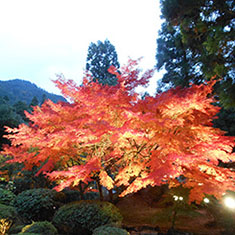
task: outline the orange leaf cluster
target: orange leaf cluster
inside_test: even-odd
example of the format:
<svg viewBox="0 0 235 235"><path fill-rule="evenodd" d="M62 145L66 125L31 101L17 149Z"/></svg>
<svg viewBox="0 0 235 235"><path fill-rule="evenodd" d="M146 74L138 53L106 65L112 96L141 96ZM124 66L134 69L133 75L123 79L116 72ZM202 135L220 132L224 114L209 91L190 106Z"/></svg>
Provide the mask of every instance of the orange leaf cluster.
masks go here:
<svg viewBox="0 0 235 235"><path fill-rule="evenodd" d="M32 121L30 125L21 124L17 129L8 128L8 138L12 140L12 145L5 147L3 153L13 156L12 162L23 162L26 169L31 169L34 165L38 166L43 165L38 173L43 172L60 184L55 189L60 190L66 187L78 185L81 181L85 183L98 178L101 184L108 189L115 187L125 186L121 196L134 192L148 185L154 186L164 184L175 187L180 184L178 177L183 175L185 179L182 186L191 188L190 200L200 202L206 194L212 194L219 198L227 190L234 190L235 172L229 169L218 167L218 159L226 162L235 160L235 156L232 152L234 145L234 138L225 136L221 130L212 127L212 120L220 109L212 104L214 100L210 94L212 90L213 81L203 85L193 85L189 88L176 88L152 97L147 97L142 101L135 92L135 88L140 85L147 85L154 71L150 70L140 77L140 70L136 69L138 61L129 61L128 65L122 68L118 73L113 66L108 70L117 76L119 83L111 87L92 82L91 78L87 75L84 79L82 86L78 86L72 81L60 77L55 82L65 96L70 99L71 103L54 103L50 101L45 102L41 107L35 107L32 114L27 113L27 117Z"/></svg>

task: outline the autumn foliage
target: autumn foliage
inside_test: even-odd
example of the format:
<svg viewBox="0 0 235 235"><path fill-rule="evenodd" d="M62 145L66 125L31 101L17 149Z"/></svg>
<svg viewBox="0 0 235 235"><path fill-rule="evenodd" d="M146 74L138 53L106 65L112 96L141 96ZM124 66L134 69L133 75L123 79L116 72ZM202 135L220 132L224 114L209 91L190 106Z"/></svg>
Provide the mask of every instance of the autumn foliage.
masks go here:
<svg viewBox="0 0 235 235"><path fill-rule="evenodd" d="M120 197L136 191L149 185L153 186L167 184L171 187L175 187L182 183L184 187L191 188L190 201L200 202L206 194L212 194L219 199L226 190L235 190L234 182L235 172L229 169L218 166L218 159L226 162L235 160L235 156L232 152L234 144L234 138L225 136L221 130L212 127L212 120L220 109L212 104L214 100L211 94L213 81L203 85L194 85L183 89L178 87L152 97L140 99L134 90L138 85L146 86L154 71L148 71L141 76L137 67L138 61L129 61L127 66L122 67L121 72L117 72L113 66L108 70L117 76L119 83L115 86L105 86L98 83L94 83L89 75L85 76L82 86L78 86L72 81L60 77L55 82L70 103L54 103L48 100L40 107L35 107L32 114L27 113L27 117L31 120L30 125L21 124L17 129L6 128L13 145L4 147L4 154L13 156L12 162L23 162L26 169L30 169L34 166L42 166L37 174L44 173L53 181L58 183L57 190L61 190L66 187L74 187L81 182L87 183L98 179L101 185L109 189L122 186L123 190ZM183 176L183 183L178 179Z"/></svg>

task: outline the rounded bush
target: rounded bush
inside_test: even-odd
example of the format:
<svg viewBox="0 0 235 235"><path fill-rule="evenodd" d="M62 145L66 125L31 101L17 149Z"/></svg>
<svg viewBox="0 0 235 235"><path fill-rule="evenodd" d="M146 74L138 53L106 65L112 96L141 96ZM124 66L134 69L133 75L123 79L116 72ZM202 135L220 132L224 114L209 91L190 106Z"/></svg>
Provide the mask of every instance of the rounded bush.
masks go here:
<svg viewBox="0 0 235 235"><path fill-rule="evenodd" d="M8 234L15 235L13 234L17 234L21 232L23 227L26 225L23 224L13 224L10 229L9 228Z"/></svg>
<svg viewBox="0 0 235 235"><path fill-rule="evenodd" d="M104 225L105 226L101 226L97 228L93 231L92 235L113 235L111 234L120 235L129 235L129 231L128 233L126 230L116 227Z"/></svg>
<svg viewBox="0 0 235 235"><path fill-rule="evenodd" d="M46 221L41 221L43 222L33 222L33 223L22 228L20 235L21 234L32 233L45 234L50 235L54 235L58 234L57 230L50 222Z"/></svg>
<svg viewBox="0 0 235 235"><path fill-rule="evenodd" d="M14 205L18 214L26 221L24 222L38 221L51 220L56 210L62 205L62 201L64 200L64 195L63 193L59 193L53 190L47 189L39 188L37 189L33 189L27 190L17 195L15 201L14 200Z"/></svg>
<svg viewBox="0 0 235 235"><path fill-rule="evenodd" d="M86 201L75 202L65 205L60 208L55 214L52 221L55 226L58 230L60 234L73 234L80 235L78 234L87 235L92 234L92 231L99 226L111 223L115 223L120 224L122 220L122 217L118 209L112 204L108 202Z"/></svg>
<svg viewBox="0 0 235 235"><path fill-rule="evenodd" d="M3 205L5 204L0 204L0 235L1 233L3 228L7 230L7 232L10 228L12 224L17 224L19 221L15 208L11 206Z"/></svg>
<svg viewBox="0 0 235 235"><path fill-rule="evenodd" d="M23 233L25 235L41 235L43 234L37 233L30 233L26 232L28 233ZM14 235L18 235L23 234L21 233L17 233L19 234L11 234Z"/></svg>
<svg viewBox="0 0 235 235"><path fill-rule="evenodd" d="M15 208L11 206L3 205L5 204L0 204L0 219L5 219L12 220L12 221L16 219L17 218L17 214Z"/></svg>
<svg viewBox="0 0 235 235"><path fill-rule="evenodd" d="M15 194L8 190L0 188L0 204L8 205L12 205L16 197Z"/></svg>

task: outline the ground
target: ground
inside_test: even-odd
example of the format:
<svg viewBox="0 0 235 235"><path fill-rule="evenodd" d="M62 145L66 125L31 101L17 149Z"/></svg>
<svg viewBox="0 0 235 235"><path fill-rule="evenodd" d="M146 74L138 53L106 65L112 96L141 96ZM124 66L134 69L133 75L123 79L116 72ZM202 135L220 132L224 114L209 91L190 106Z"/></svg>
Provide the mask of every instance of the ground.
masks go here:
<svg viewBox="0 0 235 235"><path fill-rule="evenodd" d="M166 204L162 203L164 198L165 193L161 189L157 188L156 189L146 190L142 190L141 192L119 199L116 205L121 211L124 218L123 222L123 226L128 230L129 230L131 235L138 234L159 234L160 231L163 234L167 232L172 226L173 210L174 206L170 203ZM235 223L231 223L231 219L229 225L227 225L229 231L225 231L226 227L220 225L222 224L217 222L213 213L206 208L200 207L189 210L179 210L176 218L174 228L178 231L187 232L187 234L206 235L220 235L235 234Z"/></svg>

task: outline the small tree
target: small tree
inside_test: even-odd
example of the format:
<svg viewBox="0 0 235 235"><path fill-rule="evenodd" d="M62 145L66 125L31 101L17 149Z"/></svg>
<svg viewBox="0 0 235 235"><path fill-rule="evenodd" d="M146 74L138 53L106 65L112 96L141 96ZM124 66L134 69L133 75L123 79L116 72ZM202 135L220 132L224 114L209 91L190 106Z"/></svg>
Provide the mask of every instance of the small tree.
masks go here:
<svg viewBox="0 0 235 235"><path fill-rule="evenodd" d="M38 100L36 96L34 96L30 104L31 107L37 106L39 104Z"/></svg>
<svg viewBox="0 0 235 235"><path fill-rule="evenodd" d="M120 66L115 48L108 40L103 41L105 42L98 41L97 44L93 43L91 43L88 49L87 61L86 68L92 75L93 77L93 81L96 82L96 81L104 85L106 84L109 85L115 85L117 84L117 80L116 76L108 72L109 67L112 65L116 67L117 68L121 67Z"/></svg>

